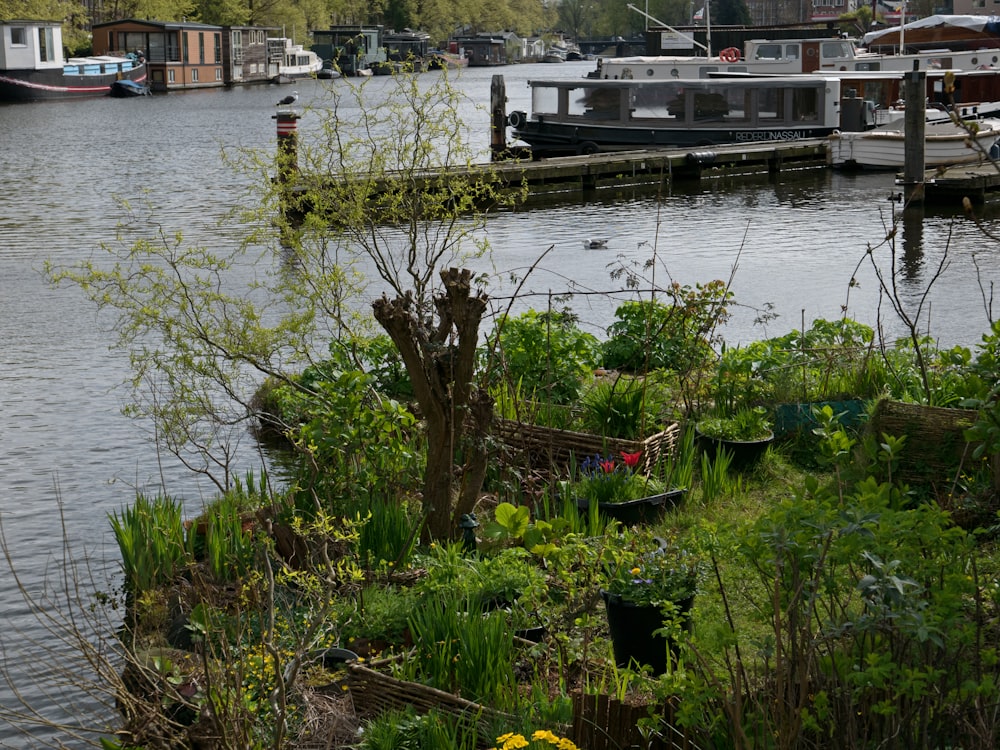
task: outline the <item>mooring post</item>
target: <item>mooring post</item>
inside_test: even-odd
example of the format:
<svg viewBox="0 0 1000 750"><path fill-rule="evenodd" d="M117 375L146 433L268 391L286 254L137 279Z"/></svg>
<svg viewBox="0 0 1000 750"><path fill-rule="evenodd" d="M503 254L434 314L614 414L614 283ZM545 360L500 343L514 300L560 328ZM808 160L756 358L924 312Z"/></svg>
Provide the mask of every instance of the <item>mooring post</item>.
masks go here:
<svg viewBox="0 0 1000 750"><path fill-rule="evenodd" d="M904 169L903 173L904 197L906 203L923 201L925 162L926 105L926 72L919 71L919 62L915 60L913 64L913 70L905 76L904 83L905 112L904 119Z"/></svg>
<svg viewBox="0 0 1000 750"><path fill-rule="evenodd" d="M293 189L298 171L297 154L297 120L302 116L299 112L292 110L280 110L271 118L276 120L277 140L276 166L277 172L275 181L280 188L279 197L282 215L284 219L281 223L281 244L289 248L297 246L298 234L297 226L301 223L301 209L294 197Z"/></svg>
<svg viewBox="0 0 1000 750"><path fill-rule="evenodd" d="M506 158L507 146L506 138L507 118L506 106L507 101L504 78L502 74L496 74L492 76L491 89L491 160L496 161Z"/></svg>
<svg viewBox="0 0 1000 750"><path fill-rule="evenodd" d="M298 170L297 157L297 120L302 116L297 111L289 110L281 110L271 118L276 120L277 136L277 173L278 181L282 183L288 182Z"/></svg>

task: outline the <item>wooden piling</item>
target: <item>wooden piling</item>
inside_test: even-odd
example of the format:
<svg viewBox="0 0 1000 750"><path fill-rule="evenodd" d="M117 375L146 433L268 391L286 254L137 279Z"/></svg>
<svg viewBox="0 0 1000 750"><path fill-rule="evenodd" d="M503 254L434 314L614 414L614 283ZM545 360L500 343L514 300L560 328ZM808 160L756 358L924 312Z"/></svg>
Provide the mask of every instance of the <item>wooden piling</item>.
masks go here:
<svg viewBox="0 0 1000 750"><path fill-rule="evenodd" d="M506 158L507 146L506 138L507 118L506 106L507 102L504 76L496 73L492 78L491 87L491 160L496 161Z"/></svg>
<svg viewBox="0 0 1000 750"><path fill-rule="evenodd" d="M918 63L914 60L914 69L904 79L904 95L906 105L904 119L904 167L903 174L904 196L906 204L923 201L926 119L926 72L918 70Z"/></svg>

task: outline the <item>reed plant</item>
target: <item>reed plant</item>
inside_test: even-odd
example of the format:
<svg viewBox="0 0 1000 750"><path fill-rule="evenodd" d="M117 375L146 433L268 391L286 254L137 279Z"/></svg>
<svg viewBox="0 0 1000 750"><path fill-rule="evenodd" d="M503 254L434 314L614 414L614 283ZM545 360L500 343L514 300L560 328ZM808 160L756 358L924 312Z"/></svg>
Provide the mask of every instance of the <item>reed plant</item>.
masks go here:
<svg viewBox="0 0 1000 750"><path fill-rule="evenodd" d="M410 615L409 624L417 656L408 662L411 666L409 677L418 679L436 688L457 693L470 700L504 710L514 710L517 705L517 686L514 678L515 652L513 637L503 613L496 611L484 614L479 602L471 597L461 598L444 594L430 600L425 606L417 608Z"/></svg>
<svg viewBox="0 0 1000 750"><path fill-rule="evenodd" d="M169 583L193 558L187 546L180 502L167 496L150 497L140 492L133 505L109 514L110 523L121 554L126 593L135 595Z"/></svg>
<svg viewBox="0 0 1000 750"><path fill-rule="evenodd" d="M714 457L706 453L701 453L700 475L702 494L702 503L712 503L723 497L730 491L731 481L729 469L733 455L724 449L718 451Z"/></svg>
<svg viewBox="0 0 1000 750"><path fill-rule="evenodd" d="M238 497L227 494L213 507L206 520L205 527L204 554L206 563L217 581L238 581L252 569L256 552L254 537L253 519L246 516Z"/></svg>

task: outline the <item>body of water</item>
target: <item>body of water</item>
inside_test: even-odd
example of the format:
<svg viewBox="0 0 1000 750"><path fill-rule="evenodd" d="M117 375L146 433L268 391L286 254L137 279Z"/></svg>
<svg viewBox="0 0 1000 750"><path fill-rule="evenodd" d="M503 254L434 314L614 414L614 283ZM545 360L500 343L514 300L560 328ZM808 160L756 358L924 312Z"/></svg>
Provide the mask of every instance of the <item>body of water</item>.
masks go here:
<svg viewBox="0 0 1000 750"><path fill-rule="evenodd" d="M77 288L49 286L41 269L46 260L65 266L99 256L99 244L112 241L123 213L114 196L149 201L166 232L183 231L187 242L217 247L237 241L239 227L217 225L242 194L245 180L222 162L222 147L274 148L274 104L288 88L262 87L174 94L138 99L0 106L3 164L0 219L0 516L8 550L32 596L43 597L65 566L62 556L63 520L71 544L85 546L99 580L112 580L118 562L106 516L131 501L137 489L181 496L193 516L215 490L157 452L147 429L119 414L129 370L127 355L112 348L116 335ZM891 267L890 249L881 244L898 209L892 175L845 175L817 170L759 179L673 188L661 197L626 193L583 204L573 203L499 214L488 223L492 259L475 262L477 270L495 274L498 306L514 275L531 272L517 307L544 308L568 290L578 293L568 303L595 334L607 324L619 297L590 294L622 288L610 273L621 265L636 268L655 257L655 283L692 284L731 276L738 306L723 334L731 344L779 334L819 317L837 318L843 311L894 336L903 331L880 294L865 253L873 245L884 271ZM989 325L981 292L1000 277L1000 246L959 214L929 212L907 218L894 237L899 295L909 307L918 304L944 257L950 261L925 303L924 327L944 343L974 345ZM47 660L46 641L10 575L0 576L2 670L37 708L79 716L70 693L44 694L38 666ZM493 74L505 75L510 109L529 110L527 77L582 76L592 62L464 70L456 84L486 108ZM0 747L37 747L45 737L67 736L47 729L28 739L0 726ZM348 82L305 81L296 83L302 106L321 98L323 88ZM247 436L241 459L247 467L257 465L254 442ZM486 114L478 123L484 160L490 143ZM13 689L0 682L0 706L16 706ZM768 304L777 317L765 328L753 322ZM374 78L367 94L376 100L386 84ZM583 249L591 238L607 239L605 250ZM987 215L986 227L996 233L999 222ZM305 137L311 125L307 114L301 125Z"/></svg>

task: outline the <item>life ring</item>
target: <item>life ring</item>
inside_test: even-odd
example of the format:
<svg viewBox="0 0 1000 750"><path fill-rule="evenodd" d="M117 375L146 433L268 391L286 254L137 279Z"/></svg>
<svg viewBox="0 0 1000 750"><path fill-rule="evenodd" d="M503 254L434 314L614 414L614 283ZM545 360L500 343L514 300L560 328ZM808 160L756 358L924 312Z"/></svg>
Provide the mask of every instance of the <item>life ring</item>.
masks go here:
<svg viewBox="0 0 1000 750"><path fill-rule="evenodd" d="M734 63L739 61L741 56L740 50L735 47L730 47L722 50L719 55L721 61L729 63Z"/></svg>

